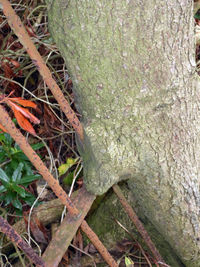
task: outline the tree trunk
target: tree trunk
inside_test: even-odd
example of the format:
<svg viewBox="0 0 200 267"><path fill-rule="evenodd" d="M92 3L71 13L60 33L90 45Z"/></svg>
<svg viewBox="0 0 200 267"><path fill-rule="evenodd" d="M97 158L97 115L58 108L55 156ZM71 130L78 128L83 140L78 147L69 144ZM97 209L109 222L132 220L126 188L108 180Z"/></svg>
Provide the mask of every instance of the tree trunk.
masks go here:
<svg viewBox="0 0 200 267"><path fill-rule="evenodd" d="M80 151L84 161L85 181L88 190L96 194L101 194L108 190L113 184L125 179L129 179L129 185L134 195L138 200L146 215L171 245L182 260L186 266L200 266L200 219L199 214L200 198L199 194L200 150L200 139L199 135L200 121L199 101L200 91L199 82L195 73L194 26L193 17L192 0L143 0L109 1L103 0L89 1L48 0L49 8L49 18L51 32L65 59L70 73L72 77L79 110L81 114L85 132L84 144L80 144Z"/></svg>

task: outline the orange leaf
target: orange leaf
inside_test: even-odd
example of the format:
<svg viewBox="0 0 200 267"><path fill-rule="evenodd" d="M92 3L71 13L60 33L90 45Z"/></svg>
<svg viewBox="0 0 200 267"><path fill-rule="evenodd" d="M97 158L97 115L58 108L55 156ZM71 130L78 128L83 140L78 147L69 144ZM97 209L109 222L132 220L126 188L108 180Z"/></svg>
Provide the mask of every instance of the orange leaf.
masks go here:
<svg viewBox="0 0 200 267"><path fill-rule="evenodd" d="M17 103L25 107L31 107L35 109L37 108L37 105L33 102L29 100L25 100L19 97L17 98L9 98L9 100Z"/></svg>
<svg viewBox="0 0 200 267"><path fill-rule="evenodd" d="M26 131L32 134L32 135L36 135L36 133L30 122L27 120L21 112L11 106L12 109L14 113L15 118L16 118L18 123L21 127L22 128Z"/></svg>
<svg viewBox="0 0 200 267"><path fill-rule="evenodd" d="M40 122L41 121L28 111L28 109L21 107L14 103L8 99L6 101L11 107L14 112L16 110L23 114L23 116L27 118L32 122L35 124L39 124Z"/></svg>

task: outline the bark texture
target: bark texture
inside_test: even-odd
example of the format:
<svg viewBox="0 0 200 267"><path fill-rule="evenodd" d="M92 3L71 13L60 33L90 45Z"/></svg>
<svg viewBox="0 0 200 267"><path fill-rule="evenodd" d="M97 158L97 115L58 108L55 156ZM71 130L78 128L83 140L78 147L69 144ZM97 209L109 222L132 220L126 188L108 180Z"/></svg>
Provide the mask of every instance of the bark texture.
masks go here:
<svg viewBox="0 0 200 267"><path fill-rule="evenodd" d="M93 230L98 235L100 239L111 251L115 251L118 247L117 244L126 239L133 241L133 244L137 240L144 250L148 252L151 256L151 252L134 225L123 208L122 207L120 202L116 195L110 190L106 195L103 200L100 204L98 208L91 214L87 220L90 226ZM120 187L129 203L132 203L134 210L140 218L145 228L148 232L153 242L156 246L166 263L173 267L182 267L184 266L173 250L168 243L164 238L155 228L149 220L145 217L143 210L138 208L138 204L128 186L126 182L122 182L124 183L120 183ZM128 234L118 223L118 222L130 232Z"/></svg>
<svg viewBox="0 0 200 267"><path fill-rule="evenodd" d="M101 194L108 190L113 184L124 179L129 179L129 185L134 195L138 200L146 215L176 251L186 266L200 266L200 217L199 213L200 201L199 189L200 165L200 139L199 82L195 74L194 35L192 0L148 0L128 0L124 1L88 0L79 1L59 0L48 0L50 28L52 34L64 57L73 80L78 108L82 115L85 134L85 143L80 145L80 152L84 160L85 182L87 189L96 194Z"/></svg>

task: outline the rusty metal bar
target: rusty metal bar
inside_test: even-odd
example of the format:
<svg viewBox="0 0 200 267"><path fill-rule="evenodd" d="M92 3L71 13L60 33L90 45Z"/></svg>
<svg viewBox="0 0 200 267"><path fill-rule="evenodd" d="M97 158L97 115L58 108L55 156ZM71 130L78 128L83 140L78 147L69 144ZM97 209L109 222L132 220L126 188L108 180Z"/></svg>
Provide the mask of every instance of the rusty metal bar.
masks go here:
<svg viewBox="0 0 200 267"><path fill-rule="evenodd" d="M45 63L32 42L23 25L19 17L15 13L10 4L8 0L0 0L1 7L4 13L8 20L9 24L27 51L33 62L42 76L46 84L47 84L61 108L71 123L80 139L83 141L83 128L75 113L71 108L52 76L51 73L45 64ZM61 199L62 203L66 206L68 210L72 215L77 216L79 213L78 209L72 203L63 189L59 185L59 184L48 171L48 170L35 152L30 150L32 149L23 136L17 129L2 106L0 104L0 112L2 111L5 117L2 121L0 117L0 122L6 129L28 157L33 164L38 170L42 175L57 196ZM96 235L90 228L84 220L81 226L82 229L90 239L107 263L111 266L118 266L117 264L103 245ZM9 123L4 120L4 119L8 119ZM28 147L26 150L26 146Z"/></svg>
<svg viewBox="0 0 200 267"><path fill-rule="evenodd" d="M164 265L164 262L159 252L152 241L148 233L145 229L143 225L136 214L133 209L127 201L118 185L115 185L111 188L113 188L113 190L119 199L122 205L126 211L128 215L135 225L138 231L141 235L144 240L151 251L153 255L158 262L162 262Z"/></svg>
<svg viewBox="0 0 200 267"><path fill-rule="evenodd" d="M27 257L38 267L45 267L45 263L42 258L39 257L34 251L20 236L8 223L6 220L4 220L0 215L0 231L7 235L11 241L15 243L19 248L23 250Z"/></svg>
<svg viewBox="0 0 200 267"><path fill-rule="evenodd" d="M91 229L87 223L86 221L83 221L81 225L81 229L86 233L87 233L88 238L90 239L96 248L97 248L101 255L104 259L109 265L109 266L114 267L118 267L118 266L117 262L116 262L108 251L105 247L101 242L98 237L93 231L88 231Z"/></svg>
<svg viewBox="0 0 200 267"><path fill-rule="evenodd" d="M53 78L50 71L39 53L36 48L24 27L21 20L16 14L9 2L10 1L4 0L0 0L0 4L2 5L3 12L7 18L9 24L11 28L12 28L29 55L33 62L36 66L41 75L57 101L68 119L71 124L75 130L80 139L83 141L83 128L78 118L73 110L70 106L56 82Z"/></svg>
<svg viewBox="0 0 200 267"><path fill-rule="evenodd" d="M12 137L18 144L22 150L27 156L32 163L47 182L53 191L60 199L62 203L66 206L72 217L72 220L76 219L78 222L76 225L77 228L79 223L82 229L90 239L100 253L107 263L111 266L117 266L117 263L114 265L109 264L115 262L111 255L109 253L101 242L96 235L90 228L85 221L81 222L82 218L79 221L79 215L80 213L73 203L59 184L57 180L50 174L47 168L44 164L40 158L28 143L25 137L21 133L15 126L8 114L2 105L0 105L0 122L5 128ZM93 201L92 199L90 205Z"/></svg>
<svg viewBox="0 0 200 267"><path fill-rule="evenodd" d="M35 151L34 151L28 143L26 139L17 128L16 128L9 115L1 104L0 107L0 122L5 128L12 137L17 143L28 158L47 182L53 191L56 195L67 208L69 212L73 215L77 216L79 213L78 209L76 208L66 193L59 184L57 180L51 175L49 171Z"/></svg>

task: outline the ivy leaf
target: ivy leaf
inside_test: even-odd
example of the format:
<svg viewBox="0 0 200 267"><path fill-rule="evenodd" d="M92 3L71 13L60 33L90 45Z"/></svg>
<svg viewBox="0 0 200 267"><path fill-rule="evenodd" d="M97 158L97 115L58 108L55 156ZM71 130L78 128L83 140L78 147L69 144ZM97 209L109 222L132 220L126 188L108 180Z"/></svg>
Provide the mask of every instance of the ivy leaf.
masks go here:
<svg viewBox="0 0 200 267"><path fill-rule="evenodd" d="M71 172L63 179L63 183L67 185L71 185L73 181L74 174L75 173Z"/></svg>

